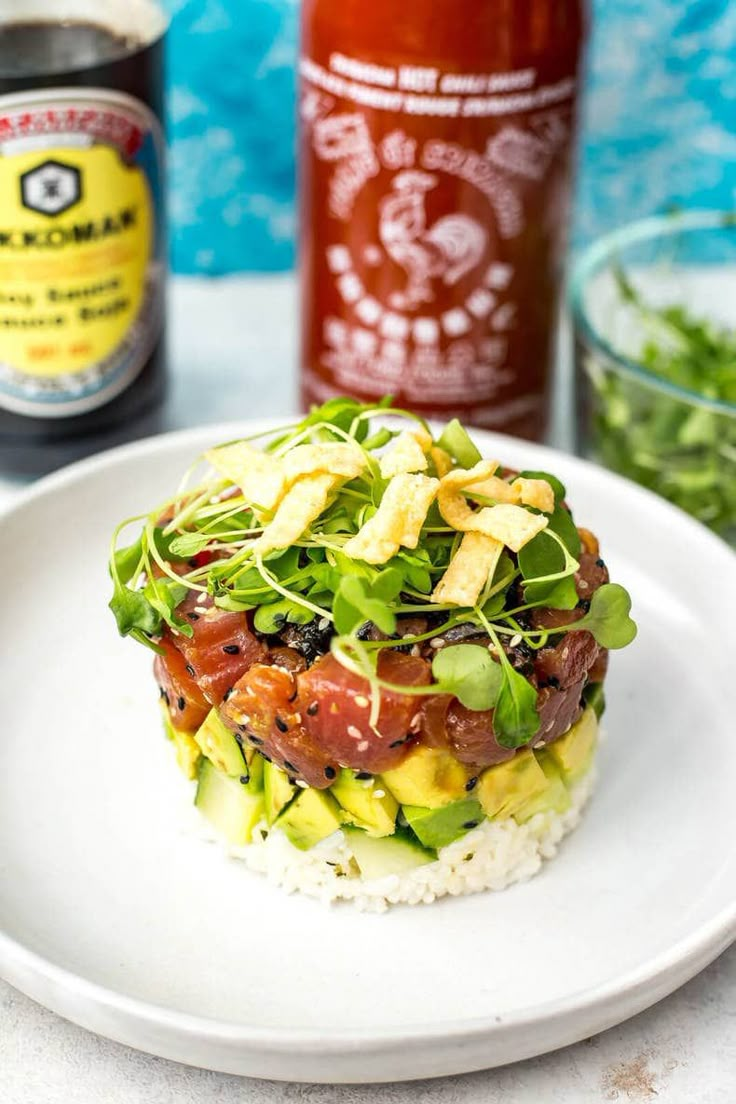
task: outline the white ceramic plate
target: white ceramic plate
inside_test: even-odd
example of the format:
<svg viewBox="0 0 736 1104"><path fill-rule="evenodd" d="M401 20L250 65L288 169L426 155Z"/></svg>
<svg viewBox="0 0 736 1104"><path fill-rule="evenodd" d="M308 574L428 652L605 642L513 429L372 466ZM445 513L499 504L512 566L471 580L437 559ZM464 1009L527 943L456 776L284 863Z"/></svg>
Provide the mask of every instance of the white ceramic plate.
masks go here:
<svg viewBox="0 0 736 1104"><path fill-rule="evenodd" d="M733 940L736 927L736 746L732 695L736 649L736 559L724 544L661 500L599 469L527 444L478 434L483 451L515 466L556 471L567 483L577 520L598 532L613 576L631 590L641 633L632 647L613 656L600 786L582 824L535 880L504 891L371 915L285 895L211 845L181 831L183 805L189 798L161 733L149 658L144 650L118 638L107 604L106 558L112 525L166 497L195 452L247 428L228 426L179 433L124 448L59 473L33 489L5 515L0 526L2 691L0 701L0 972L19 989L64 1016L113 1039L185 1063L269 1078L318 1081L388 1081L470 1071L527 1057L598 1032L648 1006L695 974Z"/></svg>

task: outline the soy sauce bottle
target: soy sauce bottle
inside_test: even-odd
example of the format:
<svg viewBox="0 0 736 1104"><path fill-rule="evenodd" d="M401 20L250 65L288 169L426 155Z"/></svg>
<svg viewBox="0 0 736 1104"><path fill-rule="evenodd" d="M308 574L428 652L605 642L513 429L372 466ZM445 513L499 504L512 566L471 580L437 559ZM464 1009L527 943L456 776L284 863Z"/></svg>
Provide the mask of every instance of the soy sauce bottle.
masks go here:
<svg viewBox="0 0 736 1104"><path fill-rule="evenodd" d="M52 0L0 0L0 471L19 474L39 474L98 449L156 431L165 382L164 297L166 275L163 172L163 53L166 18L155 0Z"/></svg>

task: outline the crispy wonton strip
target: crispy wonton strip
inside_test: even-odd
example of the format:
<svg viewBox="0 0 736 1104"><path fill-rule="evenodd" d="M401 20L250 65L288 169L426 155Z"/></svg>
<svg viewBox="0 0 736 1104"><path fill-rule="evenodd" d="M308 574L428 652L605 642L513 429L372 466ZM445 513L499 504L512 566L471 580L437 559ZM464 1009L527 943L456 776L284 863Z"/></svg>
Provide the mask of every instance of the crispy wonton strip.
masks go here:
<svg viewBox="0 0 736 1104"><path fill-rule="evenodd" d="M425 471L428 466L428 462L423 445L419 438L419 434L414 431L407 430L400 433L380 459L380 467L381 475L387 479L398 474ZM431 436L429 440L431 445Z"/></svg>
<svg viewBox="0 0 736 1104"><path fill-rule="evenodd" d="M253 550L263 554L277 549L289 547L302 536L307 528L326 508L330 494L343 480L342 476L319 472L301 477L286 493L282 499L271 522L265 527L261 535L252 545Z"/></svg>
<svg viewBox="0 0 736 1104"><path fill-rule="evenodd" d="M368 463L362 450L357 444L353 446L346 443L327 442L319 445L309 444L297 446L285 453L281 459L288 486L303 476L320 472L339 476L347 480L355 478L361 474Z"/></svg>
<svg viewBox="0 0 736 1104"><path fill-rule="evenodd" d="M432 601L438 603L449 603L470 607L474 606L488 579L494 572L503 548L502 542L484 534L473 532L466 532L459 547L445 573L432 594Z"/></svg>
<svg viewBox="0 0 736 1104"><path fill-rule="evenodd" d="M376 514L365 523L358 533L345 544L343 551L350 557L374 564L385 563L397 553L400 547L415 548L418 542L422 525L439 486L439 480L418 474L403 473L393 477L386 488Z"/></svg>
<svg viewBox="0 0 736 1104"><path fill-rule="evenodd" d="M545 516L530 514L524 507L504 503L474 511L461 491L465 488L471 493L489 480L498 465L488 462L481 462L467 472L457 469L442 478L438 494L438 503L441 514L447 523L459 531L482 533L504 543L516 553L549 523Z"/></svg>
<svg viewBox="0 0 736 1104"><path fill-rule="evenodd" d="M437 475L441 478L451 471L453 466L453 462L451 456L443 449L437 446L433 446L430 450L430 456L434 463Z"/></svg>
<svg viewBox="0 0 736 1104"><path fill-rule="evenodd" d="M237 442L233 444L210 450L204 456L214 469L231 480L233 484L240 488L247 503L256 506L262 511L269 512L274 509L282 497L285 490L285 480L281 465L276 457L252 447L244 442Z"/></svg>
<svg viewBox="0 0 736 1104"><path fill-rule="evenodd" d="M516 477L511 486L518 494L518 499L525 505L529 505L541 510L545 513L553 513L555 506L554 493L552 488L546 480L538 479L529 479L522 477Z"/></svg>

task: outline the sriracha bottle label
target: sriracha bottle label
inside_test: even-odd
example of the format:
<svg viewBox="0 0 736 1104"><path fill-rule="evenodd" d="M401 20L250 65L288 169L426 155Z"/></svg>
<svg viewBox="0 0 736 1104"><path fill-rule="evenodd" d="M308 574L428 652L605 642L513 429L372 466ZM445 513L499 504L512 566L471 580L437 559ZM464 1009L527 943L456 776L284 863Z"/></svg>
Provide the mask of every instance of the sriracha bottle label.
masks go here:
<svg viewBox="0 0 736 1104"><path fill-rule="evenodd" d="M539 64L497 71L460 71L448 64L392 64L324 43L306 29L301 67L302 171L303 391L305 402L322 401L334 394L350 393L366 400L393 393L399 402L427 414L456 415L473 423L538 437L544 433L560 267L567 213L578 43Z"/></svg>

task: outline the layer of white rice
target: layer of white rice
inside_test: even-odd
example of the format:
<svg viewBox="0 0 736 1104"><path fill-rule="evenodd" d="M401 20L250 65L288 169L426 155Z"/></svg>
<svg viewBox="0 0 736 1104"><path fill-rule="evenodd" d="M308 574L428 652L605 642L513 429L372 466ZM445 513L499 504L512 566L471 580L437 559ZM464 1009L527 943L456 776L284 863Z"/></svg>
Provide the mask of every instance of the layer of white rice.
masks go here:
<svg viewBox="0 0 736 1104"><path fill-rule="evenodd" d="M527 880L539 871L543 861L554 856L561 840L579 823L582 810L594 790L596 771L592 767L570 792L571 804L565 813L541 812L522 825L511 818L498 821L486 821L451 844L439 850L437 860L399 875L394 874L368 881L361 878L344 834L338 831L307 852L296 849L280 830L256 829L252 843L243 847L227 847L228 853L288 892L300 892L319 899L326 905L341 900L351 901L360 911L382 912L394 904L428 904L446 895L459 896L489 890L501 890L516 882Z"/></svg>

